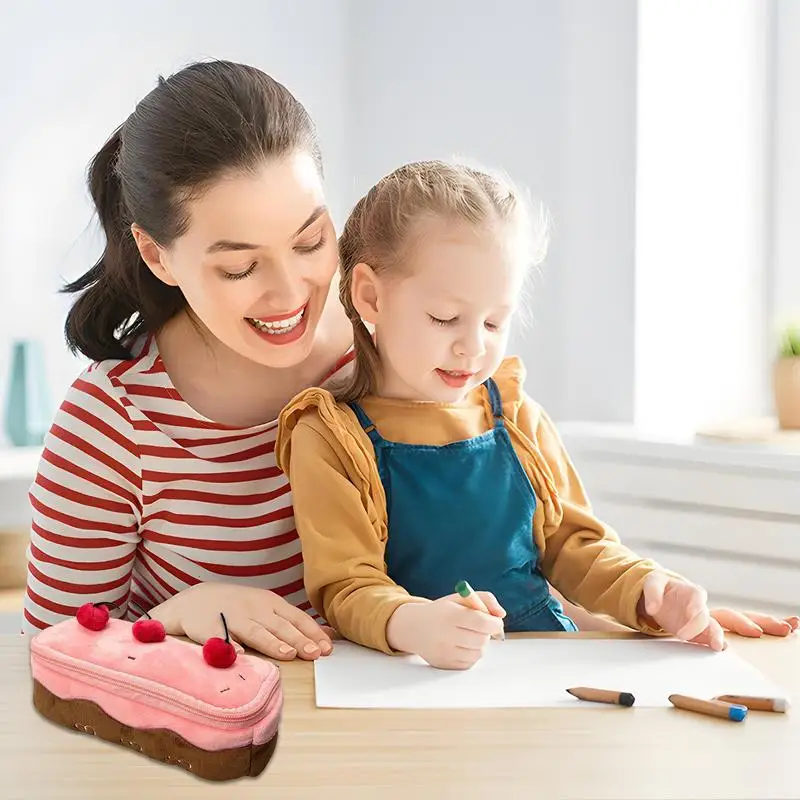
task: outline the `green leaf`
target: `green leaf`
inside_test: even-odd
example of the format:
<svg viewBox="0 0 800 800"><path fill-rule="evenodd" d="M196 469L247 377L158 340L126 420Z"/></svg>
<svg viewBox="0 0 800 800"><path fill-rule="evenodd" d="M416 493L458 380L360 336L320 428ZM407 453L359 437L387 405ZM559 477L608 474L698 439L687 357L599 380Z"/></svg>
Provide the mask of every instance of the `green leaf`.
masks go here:
<svg viewBox="0 0 800 800"><path fill-rule="evenodd" d="M783 330L780 336L780 341L779 348L781 357L786 358L800 357L800 325L790 325Z"/></svg>

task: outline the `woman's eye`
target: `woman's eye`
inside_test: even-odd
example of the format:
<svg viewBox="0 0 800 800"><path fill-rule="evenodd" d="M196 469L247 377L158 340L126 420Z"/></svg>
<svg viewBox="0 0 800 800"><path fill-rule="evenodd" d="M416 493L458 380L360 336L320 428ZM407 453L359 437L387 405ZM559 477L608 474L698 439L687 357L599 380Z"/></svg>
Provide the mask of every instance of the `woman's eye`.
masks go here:
<svg viewBox="0 0 800 800"><path fill-rule="evenodd" d="M441 326L446 326L454 323L458 319L455 317L448 319L441 319L429 314L429 318L434 325Z"/></svg>
<svg viewBox="0 0 800 800"><path fill-rule="evenodd" d="M226 279L231 280L240 280L249 276L253 272L257 265L257 262L252 262L248 268L242 272L234 273L229 272L225 271L223 274Z"/></svg>
<svg viewBox="0 0 800 800"><path fill-rule="evenodd" d="M324 234L319 237L317 241L312 244L306 245L298 245L295 249L299 252L305 254L313 253L321 249L326 244L326 238Z"/></svg>

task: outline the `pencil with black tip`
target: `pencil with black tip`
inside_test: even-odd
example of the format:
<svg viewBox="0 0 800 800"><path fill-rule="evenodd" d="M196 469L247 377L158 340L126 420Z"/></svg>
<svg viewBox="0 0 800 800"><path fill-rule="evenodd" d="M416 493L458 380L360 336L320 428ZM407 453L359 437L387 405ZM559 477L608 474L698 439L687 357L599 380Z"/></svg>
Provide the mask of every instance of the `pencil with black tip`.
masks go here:
<svg viewBox="0 0 800 800"><path fill-rule="evenodd" d="M605 703L619 705L625 707L632 707L635 702L634 695L628 692L624 692L587 687L574 687L565 690L570 694L579 699L584 701Z"/></svg>

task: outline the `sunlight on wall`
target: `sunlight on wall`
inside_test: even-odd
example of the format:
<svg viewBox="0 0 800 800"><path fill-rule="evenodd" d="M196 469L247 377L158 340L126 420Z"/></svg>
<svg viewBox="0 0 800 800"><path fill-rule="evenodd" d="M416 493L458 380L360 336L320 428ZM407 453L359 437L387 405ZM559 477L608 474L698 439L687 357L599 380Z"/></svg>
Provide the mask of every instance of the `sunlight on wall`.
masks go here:
<svg viewBox="0 0 800 800"><path fill-rule="evenodd" d="M642 430L686 434L707 423L761 414L768 410L770 348L767 315L768 251L766 232L769 190L769 23L768 5L747 0L675 0L669 3L646 0L640 4L639 29L636 309L636 423Z"/></svg>

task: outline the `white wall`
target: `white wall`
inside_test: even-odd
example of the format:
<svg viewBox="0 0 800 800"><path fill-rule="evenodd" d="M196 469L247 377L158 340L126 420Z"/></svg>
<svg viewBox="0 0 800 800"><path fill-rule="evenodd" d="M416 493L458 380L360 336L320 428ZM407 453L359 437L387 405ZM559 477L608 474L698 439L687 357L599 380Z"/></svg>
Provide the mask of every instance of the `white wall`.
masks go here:
<svg viewBox="0 0 800 800"><path fill-rule="evenodd" d="M83 0L64 5L37 0L18 7L0 29L0 265L6 288L0 297L0 410L4 401L9 339L34 332L45 342L52 396L57 402L81 363L66 356L61 330L69 300L55 292L63 282L87 269L99 252L83 183L86 164L104 139L153 85L156 77L198 57L228 57L258 64L286 83L312 111L322 134L332 208L339 224L357 196L378 177L406 159L463 154L507 169L552 208L555 224L551 254L535 281L531 323L514 340L530 371L529 388L557 418L630 422L634 412L634 345L637 4L634 0L511 0L493 5L476 0L407 0L306 0L302 2L231 0L223 5L203 0L192 5L141 0L134 13L118 3ZM800 134L800 91L794 78L800 68L800 2L777 0L778 156L774 258L776 307L800 306L800 239L793 234L800 200L800 161L793 144ZM20 288L30 278L34 288Z"/></svg>
<svg viewBox="0 0 800 800"><path fill-rule="evenodd" d="M79 276L100 252L84 183L85 167L111 131L132 111L135 103L155 85L156 78L198 58L228 58L260 65L284 83L306 104L319 126L326 162L329 198L335 215L341 219L350 200L347 184L349 150L346 141L346 76L345 19L343 3L321 0L287 3L280 0L239 0L223 3L201 0L188 4L138 0L135 5L89 0L60 4L38 0L16 6L0 26L0 229L0 273L5 288L0 294L0 410L4 403L10 338L35 334L44 341L51 392L56 404L82 364L67 355L61 332L69 299L55 294L65 280Z"/></svg>
<svg viewBox="0 0 800 800"><path fill-rule="evenodd" d="M795 0L777 0L774 44L776 84L775 99L774 212L775 216L773 261L774 281L772 304L777 319L792 315L800 319L800 192L800 57L800 4Z"/></svg>
<svg viewBox="0 0 800 800"><path fill-rule="evenodd" d="M640 4L638 47L636 262L636 424L642 431L690 435L702 427L759 416L768 410L771 360L767 358L770 177L771 155L771 4L752 0L673 0L669 3L646 0Z"/></svg>
<svg viewBox="0 0 800 800"><path fill-rule="evenodd" d="M565 34L560 55L566 73L561 95L565 110L559 193L563 219L560 231L561 274L561 326L553 327L562 337L560 381L565 393L563 403L553 411L560 418L628 423L633 417L635 377L634 373L635 313L634 305L635 243L637 3L632 0L570 0L559 4L565 17Z"/></svg>
<svg viewBox="0 0 800 800"><path fill-rule="evenodd" d="M351 143L355 186L359 193L404 160L465 155L507 170L549 206L555 218L554 244L535 289L532 324L517 341L530 372L529 389L557 417L627 420L632 416L633 364L633 240L635 117L636 4L630 0L580 0L486 3L479 0L411 0L394 4L356 0L351 5L352 52Z"/></svg>

